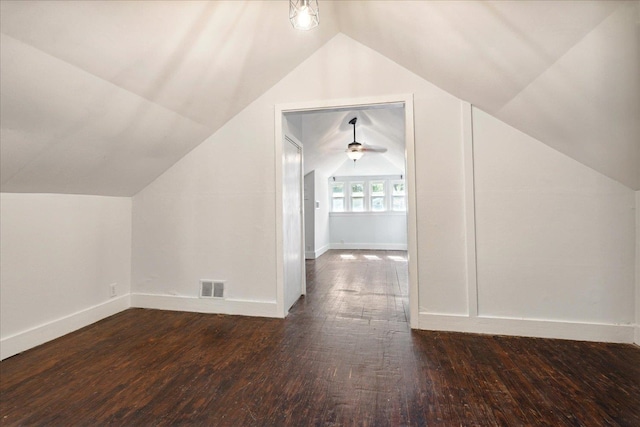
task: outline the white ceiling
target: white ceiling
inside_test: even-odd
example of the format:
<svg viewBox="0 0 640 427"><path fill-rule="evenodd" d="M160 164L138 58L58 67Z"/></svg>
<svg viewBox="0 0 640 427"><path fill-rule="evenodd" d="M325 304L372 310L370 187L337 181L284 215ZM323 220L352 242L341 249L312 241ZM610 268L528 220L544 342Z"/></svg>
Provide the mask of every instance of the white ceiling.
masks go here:
<svg viewBox="0 0 640 427"><path fill-rule="evenodd" d="M404 173L405 149L404 124L404 107L398 104L382 107L364 107L356 109L322 110L289 114L289 118L299 121L303 136L305 174L315 169L321 176L331 176L342 170L349 171L344 175L380 175L380 169L373 173L370 166L383 169L389 174ZM353 125L348 123L353 117L357 118L356 127L356 140L367 147L388 149L385 153L366 152L363 157L354 164L346 155L347 145L353 141Z"/></svg>
<svg viewBox="0 0 640 427"><path fill-rule="evenodd" d="M1 54L1 180L3 192L56 192L129 196L139 191L279 80L337 33L336 21L328 19L316 31L302 32L293 29L288 20L288 2L227 1L203 2L167 1L4 1L0 1Z"/></svg>
<svg viewBox="0 0 640 427"><path fill-rule="evenodd" d="M390 1L360 2L341 2L338 16L341 32L372 48L461 99L468 101L498 118L602 173L636 190L640 189L640 1Z"/></svg>
<svg viewBox="0 0 640 427"><path fill-rule="evenodd" d="M34 1L0 1L1 56L0 165L2 191L78 193L127 196L135 194L288 73L339 31L366 45L454 95L473 104L606 175L640 190L640 1L594 1L418 1L332 2L320 0L321 27L309 32L294 31L287 21L287 1L216 1L212 2L156 1Z"/></svg>

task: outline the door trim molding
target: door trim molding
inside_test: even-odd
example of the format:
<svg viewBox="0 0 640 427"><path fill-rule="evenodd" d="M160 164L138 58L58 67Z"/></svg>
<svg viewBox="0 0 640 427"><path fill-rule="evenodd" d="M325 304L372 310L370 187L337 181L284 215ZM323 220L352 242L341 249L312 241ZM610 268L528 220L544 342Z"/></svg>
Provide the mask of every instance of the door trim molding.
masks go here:
<svg viewBox="0 0 640 427"><path fill-rule="evenodd" d="M275 132L274 138L275 158L275 201L276 237L275 241L276 259L277 311L281 317L285 317L287 313L284 307L284 271L283 248L283 210L282 206L283 166L283 154L282 143L284 139L283 130L284 113L330 109L355 108L365 106L403 103L405 108L405 150L407 198L407 233L409 280L409 312L411 328L418 328L419 321L418 266L416 187L414 124L414 105L413 94L390 95L369 97L311 101L286 104L276 104L274 110ZM301 255L304 259L304 250Z"/></svg>

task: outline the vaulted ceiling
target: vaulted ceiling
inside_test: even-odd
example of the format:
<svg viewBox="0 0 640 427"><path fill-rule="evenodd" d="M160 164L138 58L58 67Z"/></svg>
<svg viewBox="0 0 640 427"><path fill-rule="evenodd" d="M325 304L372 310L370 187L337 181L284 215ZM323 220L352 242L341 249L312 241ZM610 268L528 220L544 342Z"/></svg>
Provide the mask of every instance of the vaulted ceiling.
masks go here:
<svg viewBox="0 0 640 427"><path fill-rule="evenodd" d="M634 189L640 189L640 1L321 1L321 26L309 32L295 31L287 21L287 1L214 1L210 2L158 1L1 1L0 6L1 55L0 166L2 191L78 193L127 196L135 194L341 31L454 95L473 104L560 151Z"/></svg>
<svg viewBox="0 0 640 427"><path fill-rule="evenodd" d="M288 118L299 121L303 136L305 174L313 170L320 176L343 175L340 171L348 170L344 175L359 175L405 174L405 110L402 104L387 104L383 106L365 106L356 108L309 111L288 114ZM377 152L365 152L364 156L355 164L347 157L345 152L348 144L354 140L353 127L348 121L356 117L356 140L367 147L387 150L383 153Z"/></svg>

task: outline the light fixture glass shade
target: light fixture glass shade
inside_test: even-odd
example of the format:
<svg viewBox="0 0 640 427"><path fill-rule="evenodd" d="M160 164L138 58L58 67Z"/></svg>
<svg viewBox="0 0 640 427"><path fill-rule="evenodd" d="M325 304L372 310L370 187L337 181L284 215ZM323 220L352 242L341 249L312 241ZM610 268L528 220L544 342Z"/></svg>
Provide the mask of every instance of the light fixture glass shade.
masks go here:
<svg viewBox="0 0 640 427"><path fill-rule="evenodd" d="M309 30L318 26L319 24L319 9L317 0L289 0L289 18L293 27L300 30Z"/></svg>
<svg viewBox="0 0 640 427"><path fill-rule="evenodd" d="M361 159L364 153L363 151L355 150L349 150L351 151L347 151L347 155L350 159L355 161Z"/></svg>

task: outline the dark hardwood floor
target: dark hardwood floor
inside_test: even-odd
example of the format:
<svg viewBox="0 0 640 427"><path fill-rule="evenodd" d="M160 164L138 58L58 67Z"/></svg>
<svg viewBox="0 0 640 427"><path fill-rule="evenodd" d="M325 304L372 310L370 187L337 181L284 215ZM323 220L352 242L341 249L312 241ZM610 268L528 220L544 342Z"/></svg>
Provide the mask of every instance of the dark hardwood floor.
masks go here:
<svg viewBox="0 0 640 427"><path fill-rule="evenodd" d="M403 252L333 251L308 264L308 295L299 301L286 320L131 309L0 363L0 424L5 425L85 425L322 426L402 426L406 425L479 426L640 426L640 348L626 345L420 331L410 331L407 322L407 267Z"/></svg>

